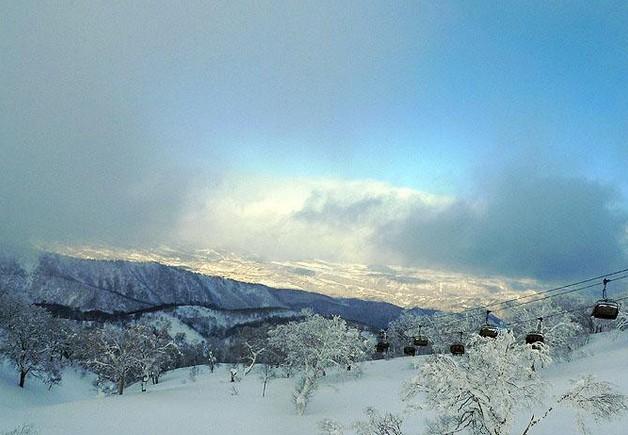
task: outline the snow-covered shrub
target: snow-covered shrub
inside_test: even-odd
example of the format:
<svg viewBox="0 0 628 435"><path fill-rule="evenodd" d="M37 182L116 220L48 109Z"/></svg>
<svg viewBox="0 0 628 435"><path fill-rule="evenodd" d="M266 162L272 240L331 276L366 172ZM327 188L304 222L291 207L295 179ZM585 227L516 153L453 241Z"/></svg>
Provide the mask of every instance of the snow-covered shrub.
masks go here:
<svg viewBox="0 0 628 435"><path fill-rule="evenodd" d="M344 369L364 357L366 349L365 343L358 330L348 326L344 320L336 316L331 319L327 319L319 315L309 315L305 320L281 325L269 331L269 346L279 350L285 357L284 364L300 374L293 398L298 413L303 414L311 396L318 386L319 378L324 375L326 369L332 367L340 367Z"/></svg>
<svg viewBox="0 0 628 435"><path fill-rule="evenodd" d="M215 369L218 365L218 360L215 354L214 348L208 343L204 341L203 346L203 355L206 363L211 373L213 373Z"/></svg>
<svg viewBox="0 0 628 435"><path fill-rule="evenodd" d="M10 431L6 432L2 432L2 435L39 435L40 432L33 425L29 424L23 424Z"/></svg>
<svg viewBox="0 0 628 435"><path fill-rule="evenodd" d="M564 405L575 409L577 413L577 425L578 429L582 434L586 435L591 433L586 424L586 416L591 415L594 419L597 422L610 420L624 413L628 410L626 396L617 392L611 384L603 381L597 381L591 374L571 382L572 388L557 399L555 405ZM528 435L530 431L554 410L556 406L552 406L546 410L543 414L538 417L532 416L522 434L523 435Z"/></svg>
<svg viewBox="0 0 628 435"><path fill-rule="evenodd" d="M572 382L572 389L560 398L558 402L564 401L567 406L576 409L578 415L579 429L585 434L589 432L586 426L584 419L586 415L591 415L596 422L610 420L626 412L628 409L626 398L623 394L618 393L610 383L596 380L593 376L589 375Z"/></svg>
<svg viewBox="0 0 628 435"><path fill-rule="evenodd" d="M400 416L390 413L381 413L373 408L367 408L365 412L367 420L354 423L353 427L357 435L403 435L403 432L401 428L403 420Z"/></svg>
<svg viewBox="0 0 628 435"><path fill-rule="evenodd" d="M427 405L435 411L438 417L428 425L430 433L448 433L466 430L473 434L506 434L510 428L516 411L524 408L540 398L543 394L543 383L531 363L535 350L528 346L519 342L511 332L501 333L496 339L487 339L477 336L473 339L466 355L461 357L439 354L429 357L420 368L419 372L404 388L404 400L411 401L420 391L425 393Z"/></svg>
<svg viewBox="0 0 628 435"><path fill-rule="evenodd" d="M200 372L198 366L191 366L188 373L188 377L191 382L196 382L198 376Z"/></svg>
<svg viewBox="0 0 628 435"><path fill-rule="evenodd" d="M318 425L321 435L344 435L344 426L338 422L333 420L328 419L324 419L318 423Z"/></svg>

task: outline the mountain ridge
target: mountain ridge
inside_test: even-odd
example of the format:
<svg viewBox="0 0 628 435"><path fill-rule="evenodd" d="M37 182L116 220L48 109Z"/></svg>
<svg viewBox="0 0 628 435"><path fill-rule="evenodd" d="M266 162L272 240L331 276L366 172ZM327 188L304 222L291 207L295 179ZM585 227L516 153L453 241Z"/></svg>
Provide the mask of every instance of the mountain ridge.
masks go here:
<svg viewBox="0 0 628 435"><path fill-rule="evenodd" d="M168 311L189 312L184 307L196 307L195 318L199 319L198 309L203 309L213 317L241 315L243 322L276 319L297 318L304 307L324 315L336 315L371 328L382 328L402 313L404 308L386 302L366 301L354 298L337 298L306 291L290 289L277 289L262 284L242 282L228 278L205 275L178 267L152 262L135 262L124 260L100 260L80 258L55 253L45 252L40 255L38 263L30 274L16 262L4 262L0 270L0 282L11 290L25 294L33 303L46 307L60 315L83 320L98 319L110 320L134 316L145 312ZM211 333L210 329L203 327L205 333Z"/></svg>

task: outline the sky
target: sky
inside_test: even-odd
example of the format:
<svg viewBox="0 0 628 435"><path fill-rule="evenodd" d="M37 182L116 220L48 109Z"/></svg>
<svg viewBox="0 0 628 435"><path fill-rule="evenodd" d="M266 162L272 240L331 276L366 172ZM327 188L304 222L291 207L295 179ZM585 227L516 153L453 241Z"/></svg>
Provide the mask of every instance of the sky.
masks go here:
<svg viewBox="0 0 628 435"><path fill-rule="evenodd" d="M246 251L271 259L316 258L346 262L407 265L556 281L608 272L628 265L628 5L624 2L494 2L436 1L388 2L274 1L52 2L0 2L0 243L12 250L48 242L149 246L175 244Z"/></svg>

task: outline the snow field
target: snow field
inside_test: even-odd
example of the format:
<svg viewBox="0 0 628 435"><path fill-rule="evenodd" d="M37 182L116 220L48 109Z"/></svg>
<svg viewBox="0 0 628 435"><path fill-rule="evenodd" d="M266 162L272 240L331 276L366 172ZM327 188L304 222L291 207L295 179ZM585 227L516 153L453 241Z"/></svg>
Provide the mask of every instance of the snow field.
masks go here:
<svg viewBox="0 0 628 435"><path fill-rule="evenodd" d="M304 416L297 416L291 399L295 379L271 379L265 398L261 397L262 381L254 371L236 383L229 383L229 366L223 364L211 375L206 367L201 367L195 383L189 378L190 369L181 369L165 374L158 386L149 385L149 391L141 394L139 384L130 386L123 396L101 396L91 386L92 374L81 377L76 371L68 370L61 386L49 391L35 379L29 379L23 391L16 386L17 375L6 366L0 369L0 434L24 423L35 425L42 435L179 434L280 434L319 434L318 422L324 419L336 420L348 426L351 422L364 418L363 410L371 405L381 411L402 412L403 406L399 398L402 384L414 374L413 361L419 364L424 357L416 357L363 363L363 374L358 377L343 370L329 373L312 399ZM615 383L621 392L628 395L628 334L598 334L568 362L559 363L545 370L543 376L551 382L546 403L519 416L512 433L520 434L532 412L542 412L548 407L550 395L565 391L570 379L592 372L600 379ZM574 412L558 408L529 434L577 434ZM628 415L620 419L597 426L590 425L593 434L624 435L628 433ZM405 434L419 434L424 430L424 415L416 413L407 418L404 424Z"/></svg>

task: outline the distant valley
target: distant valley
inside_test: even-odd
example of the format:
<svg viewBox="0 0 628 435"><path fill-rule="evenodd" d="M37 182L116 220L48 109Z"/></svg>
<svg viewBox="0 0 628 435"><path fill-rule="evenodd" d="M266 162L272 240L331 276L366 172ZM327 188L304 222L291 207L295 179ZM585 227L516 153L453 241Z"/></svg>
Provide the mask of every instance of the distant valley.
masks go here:
<svg viewBox="0 0 628 435"><path fill-rule="evenodd" d="M475 276L468 274L407 267L332 263L319 260L297 261L268 261L252 255L244 255L217 250L196 250L165 247L157 249L133 250L115 249L103 247L56 247L55 251L78 257L97 259L124 259L134 261L152 261L185 268L206 275L221 276L239 281L262 284L275 288L296 289L323 294L334 297L353 298L386 302L406 308L419 307L451 311L456 311L473 306L477 306L534 292L541 288L538 282L531 280Z"/></svg>

